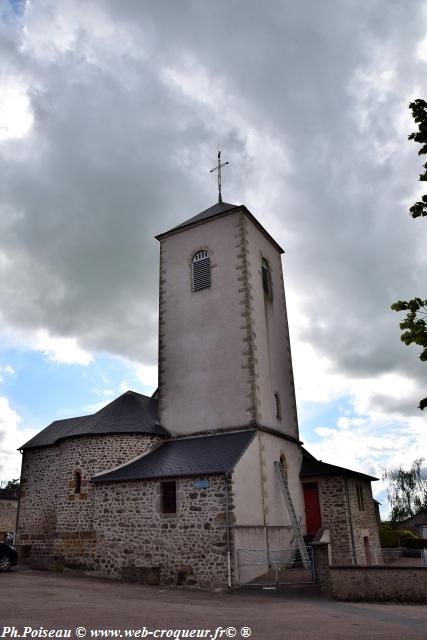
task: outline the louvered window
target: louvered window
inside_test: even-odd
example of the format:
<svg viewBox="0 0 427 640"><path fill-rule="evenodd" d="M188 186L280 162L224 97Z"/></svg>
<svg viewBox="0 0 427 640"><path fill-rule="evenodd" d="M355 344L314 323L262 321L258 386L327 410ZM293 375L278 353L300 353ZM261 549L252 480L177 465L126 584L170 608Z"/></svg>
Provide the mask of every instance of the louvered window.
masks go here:
<svg viewBox="0 0 427 640"><path fill-rule="evenodd" d="M194 255L192 262L192 277L193 291L197 291L211 286L211 270L210 257L207 251L200 251Z"/></svg>
<svg viewBox="0 0 427 640"><path fill-rule="evenodd" d="M266 260L263 257L261 266L262 274L262 283L264 292L268 295L271 295L271 279L269 266Z"/></svg>

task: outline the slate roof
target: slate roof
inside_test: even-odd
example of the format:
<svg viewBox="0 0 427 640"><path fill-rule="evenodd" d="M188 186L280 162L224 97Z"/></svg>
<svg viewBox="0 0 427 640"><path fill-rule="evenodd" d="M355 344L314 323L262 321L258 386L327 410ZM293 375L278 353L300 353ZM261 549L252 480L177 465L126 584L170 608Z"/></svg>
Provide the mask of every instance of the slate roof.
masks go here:
<svg viewBox="0 0 427 640"><path fill-rule="evenodd" d="M306 450L302 447L303 457L300 474L300 478L306 478L318 476L333 475L342 475L354 477L359 477L364 480L374 481L378 480L378 478L352 470L327 463L318 460Z"/></svg>
<svg viewBox="0 0 427 640"><path fill-rule="evenodd" d="M87 435L121 433L139 433L168 436L168 432L160 425L157 407L157 400L132 391L127 391L107 405L95 413L90 415L55 421L21 447L21 449L50 446L65 438Z"/></svg>
<svg viewBox="0 0 427 640"><path fill-rule="evenodd" d="M182 223L174 227L168 231L163 233L155 238L159 238L167 234L207 219L239 208L239 205L235 205L223 202L219 202L194 216Z"/></svg>
<svg viewBox="0 0 427 640"><path fill-rule="evenodd" d="M181 438L164 442L158 447L140 458L113 471L97 475L92 479L97 483L104 482L128 481L178 477L223 474L231 472L253 438L256 432L252 430L215 434L204 436Z"/></svg>
<svg viewBox="0 0 427 640"><path fill-rule="evenodd" d="M169 230L156 236L156 239L160 240L169 234L177 232L187 227L218 216L240 209L248 216L265 237L267 237L282 254L284 251L276 241L272 237L247 208L245 205L236 205L224 202L217 202L217 203Z"/></svg>

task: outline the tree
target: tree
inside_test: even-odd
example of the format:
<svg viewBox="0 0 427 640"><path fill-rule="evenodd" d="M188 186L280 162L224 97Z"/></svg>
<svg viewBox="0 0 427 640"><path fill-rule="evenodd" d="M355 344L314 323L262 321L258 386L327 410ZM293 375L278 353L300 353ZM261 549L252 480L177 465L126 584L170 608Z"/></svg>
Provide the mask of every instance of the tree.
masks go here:
<svg viewBox="0 0 427 640"><path fill-rule="evenodd" d="M427 154L427 102L421 99L417 99L409 104L414 120L418 125L418 131L411 133L408 137L409 140L413 140L422 145L418 152L418 155L423 155ZM423 195L420 201L417 202L409 209L411 217L416 218L422 216L427 216L427 195ZM420 174L419 179L421 181L427 181L427 163L423 165L424 169L424 173Z"/></svg>
<svg viewBox="0 0 427 640"><path fill-rule="evenodd" d="M383 474L383 479L388 481L387 493L391 508L390 518L392 522L400 521L415 515L422 510L427 508L427 476L425 472L422 468L423 458L419 458L414 461L410 469L406 470L401 467L395 469L385 470Z"/></svg>
<svg viewBox="0 0 427 640"><path fill-rule="evenodd" d="M19 485L20 481L18 477L17 479L9 480L6 485L5 488L6 489L15 490L19 489Z"/></svg>
<svg viewBox="0 0 427 640"><path fill-rule="evenodd" d="M406 345L415 344L423 348L419 357L423 361L427 361L427 301L417 297L407 301L398 301L391 305L391 309L397 311L408 311L407 315L403 322L399 325L402 332L401 339ZM418 125L418 131L411 133L408 138L422 145L418 153L420 155L427 154L427 102L421 99L417 99L409 104L414 120ZM427 216L427 194L421 197L421 200L412 205L409 210L410 214L413 218ZM419 177L419 181L427 181L427 163L423 165L424 171ZM420 400L419 407L422 411L427 405L427 397Z"/></svg>

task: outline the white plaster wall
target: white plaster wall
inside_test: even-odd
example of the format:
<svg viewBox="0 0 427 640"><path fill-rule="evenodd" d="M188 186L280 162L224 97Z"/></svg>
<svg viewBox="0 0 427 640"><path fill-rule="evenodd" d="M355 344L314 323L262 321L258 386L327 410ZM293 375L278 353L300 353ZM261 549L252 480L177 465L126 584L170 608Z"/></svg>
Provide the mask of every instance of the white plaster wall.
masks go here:
<svg viewBox="0 0 427 640"><path fill-rule="evenodd" d="M297 516L304 535L306 529L303 491L299 476L301 461L301 450L298 445L278 436L259 431L235 467L232 480L234 511L233 526L236 580L242 583L248 582L267 572L269 566L262 564L253 566L240 562L241 558L250 558L246 551L254 551L254 558L262 558L262 552L257 556L256 551L286 549L296 546L292 524L282 492L274 463L283 453L287 462L288 484Z"/></svg>
<svg viewBox="0 0 427 640"><path fill-rule="evenodd" d="M306 529L304 499L303 490L299 475L302 457L300 446L283 438L259 430L235 467L232 479L235 523L235 527L254 526L281 527L291 527L292 525L284 499L274 463L280 460L281 455L286 456L288 484L296 513L304 533Z"/></svg>
<svg viewBox="0 0 427 640"><path fill-rule="evenodd" d="M285 526L291 526L291 522L284 499L275 467L273 463L283 454L286 458L288 483L295 510L304 535L306 531L304 500L302 485L299 476L302 456L300 446L277 436L262 432L260 436L262 465L263 471L264 499L266 507L266 523L268 527Z"/></svg>
<svg viewBox="0 0 427 640"><path fill-rule="evenodd" d="M235 518L234 523L234 527L257 526L264 526L264 516L263 501L259 434L258 432L238 462L234 469L232 477L232 485L234 509L233 513Z"/></svg>
<svg viewBox="0 0 427 640"><path fill-rule="evenodd" d="M245 350L243 321L239 278L242 272L236 268L241 264L239 240L239 211L188 229L162 240L161 282L160 333L159 364L161 370L159 392L161 423L173 433L184 434L205 430L241 426L248 423L250 399L247 370L243 368L248 359L243 354ZM212 268L212 286L193 293L191 282L191 258L200 248L209 251Z"/></svg>
<svg viewBox="0 0 427 640"><path fill-rule="evenodd" d="M273 428L298 439L298 427L287 316L281 256L278 250L261 232L251 220L247 218L248 256L249 273L252 290L252 321L255 340L257 399L257 415L259 424ZM266 259L270 267L271 275L272 297L265 296L262 285L261 264L262 258ZM276 390L280 395L282 419L276 418L276 408L274 396Z"/></svg>

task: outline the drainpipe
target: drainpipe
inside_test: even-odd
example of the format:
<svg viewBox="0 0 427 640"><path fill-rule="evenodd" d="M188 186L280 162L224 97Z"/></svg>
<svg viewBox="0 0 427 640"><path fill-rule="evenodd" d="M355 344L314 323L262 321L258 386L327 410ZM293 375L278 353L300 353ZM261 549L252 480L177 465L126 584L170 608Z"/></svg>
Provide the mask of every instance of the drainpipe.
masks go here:
<svg viewBox="0 0 427 640"><path fill-rule="evenodd" d="M355 545L355 541L353 525L350 502L348 484L348 478L346 478L345 481L345 486L348 510L350 529L352 545L352 553L354 565L357 566L357 559Z"/></svg>
<svg viewBox="0 0 427 640"><path fill-rule="evenodd" d="M16 546L17 536L18 538L19 516L21 504L21 499L22 481L23 459L24 454L22 449L19 449L19 450L21 454L21 465L20 478L18 494L18 504L16 518L15 528L15 532L13 541L13 545Z"/></svg>
<svg viewBox="0 0 427 640"><path fill-rule="evenodd" d="M262 507L262 513L263 523L265 542L267 563L269 567L269 539L267 526L266 513L266 509L264 489L263 472L263 460L261 446L262 448L261 436L261 432L258 430L257 434L258 442L259 459L260 469L260 484Z"/></svg>
<svg viewBox="0 0 427 640"><path fill-rule="evenodd" d="M226 524L226 533L227 555L227 567L228 587L231 588L232 587L231 572L231 555L230 532L229 504L229 483L230 475L226 473L224 478L225 484L225 490Z"/></svg>

